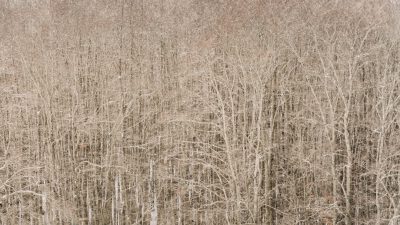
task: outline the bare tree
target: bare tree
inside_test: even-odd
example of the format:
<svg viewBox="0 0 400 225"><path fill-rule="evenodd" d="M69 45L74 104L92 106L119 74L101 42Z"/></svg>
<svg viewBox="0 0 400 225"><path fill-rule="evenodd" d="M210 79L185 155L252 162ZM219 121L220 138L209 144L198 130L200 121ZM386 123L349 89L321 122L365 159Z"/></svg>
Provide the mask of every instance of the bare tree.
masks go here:
<svg viewBox="0 0 400 225"><path fill-rule="evenodd" d="M0 1L0 200L0 224L292 224L397 224L399 220L399 102L399 71L398 4L394 1L320 1L314 0L292 1L174 1L170 0L152 1L46 1Z"/></svg>

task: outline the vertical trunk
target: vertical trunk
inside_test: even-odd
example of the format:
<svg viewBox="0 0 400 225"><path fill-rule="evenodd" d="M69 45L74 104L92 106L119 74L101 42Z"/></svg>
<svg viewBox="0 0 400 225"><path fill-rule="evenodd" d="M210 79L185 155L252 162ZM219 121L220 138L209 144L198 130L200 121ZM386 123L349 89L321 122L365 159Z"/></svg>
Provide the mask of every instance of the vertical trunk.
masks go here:
<svg viewBox="0 0 400 225"><path fill-rule="evenodd" d="M154 169L154 164L155 164L154 160L151 160L150 163L150 179L149 177L150 185L150 189L149 187L151 199L150 212L151 221L150 219L150 225L157 225L158 220L158 216L157 199L155 188L155 182L156 184Z"/></svg>
<svg viewBox="0 0 400 225"><path fill-rule="evenodd" d="M331 165L332 181L332 189L333 201L336 206L338 198L337 193L337 183L336 164L336 146L335 144L336 136L334 128L334 124L331 133L331 151L332 155L331 160ZM332 216L333 220L332 223L335 224L336 224L337 215L336 212L336 207L333 212L334 213Z"/></svg>
<svg viewBox="0 0 400 225"><path fill-rule="evenodd" d="M351 145L350 141L349 126L349 117L352 101L353 89L353 73L352 68L349 68L349 84L347 101L344 101L345 97L343 96L344 105L345 109L343 121L344 125L344 134L346 151L347 159L346 165L345 200L346 208L345 221L346 225L352 224L352 212L351 208L352 198L352 175L353 157Z"/></svg>
<svg viewBox="0 0 400 225"><path fill-rule="evenodd" d="M377 209L376 222L377 220L376 224L381 224L381 219L382 209L380 201L381 194L383 190L382 190L381 186L382 186L381 182L383 173L382 171L383 163L382 159L383 155L384 142L385 136L385 132L386 112L385 107L383 104L381 113L382 113L381 117L379 134L377 150L376 163L377 171L375 185L375 191L376 193L375 198L375 202Z"/></svg>
<svg viewBox="0 0 400 225"><path fill-rule="evenodd" d="M272 146L273 140L273 134L274 130L273 119L273 113L271 113L270 120L271 126L268 135L269 145L267 151L267 156L265 170L265 181L266 212L266 224L270 225L274 224L272 206L271 207L272 199L271 195L272 189L272 181L271 177L272 173L271 174L272 164L272 156L273 144Z"/></svg>
<svg viewBox="0 0 400 225"><path fill-rule="evenodd" d="M275 94L277 88L276 87L277 71L274 71L271 86L270 98L271 98L269 113L269 124L267 136L267 149L265 167L265 179L264 177L265 187L266 209L265 218L266 216L265 224L271 225L275 223L274 218L272 204L272 161L274 145L275 120L276 108L277 108L276 103L276 98Z"/></svg>
<svg viewBox="0 0 400 225"><path fill-rule="evenodd" d="M351 191L352 173L352 161L353 159L352 152L350 144L350 140L348 128L348 115L349 113L348 108L345 113L344 120L344 129L345 141L347 157L346 174L346 184L345 189L346 194L345 198L346 210L345 221L346 225L348 225L352 224L351 213L351 201L352 195Z"/></svg>

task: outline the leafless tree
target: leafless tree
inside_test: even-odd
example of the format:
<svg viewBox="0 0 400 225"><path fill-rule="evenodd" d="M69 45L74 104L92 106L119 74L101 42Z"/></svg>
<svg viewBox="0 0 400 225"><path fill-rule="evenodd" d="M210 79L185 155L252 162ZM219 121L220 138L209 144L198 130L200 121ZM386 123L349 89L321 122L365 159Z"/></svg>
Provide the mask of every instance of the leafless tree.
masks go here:
<svg viewBox="0 0 400 225"><path fill-rule="evenodd" d="M2 0L0 7L0 224L199 224L398 224L400 220L399 127L400 86L399 67L399 4L391 0L335 0L268 1L228 0L217 1L171 0L146 1L140 0L95 1L81 0L28 1Z"/></svg>

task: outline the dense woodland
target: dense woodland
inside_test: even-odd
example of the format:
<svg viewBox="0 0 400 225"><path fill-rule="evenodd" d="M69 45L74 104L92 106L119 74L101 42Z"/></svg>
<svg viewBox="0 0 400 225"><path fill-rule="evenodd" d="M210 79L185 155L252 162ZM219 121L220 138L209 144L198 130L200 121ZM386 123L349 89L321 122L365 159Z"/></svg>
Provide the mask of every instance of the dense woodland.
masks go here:
<svg viewBox="0 0 400 225"><path fill-rule="evenodd" d="M0 225L42 224L89 225L149 225L292 224L345 224L400 225L400 3L396 0L152 0L0 0Z"/></svg>

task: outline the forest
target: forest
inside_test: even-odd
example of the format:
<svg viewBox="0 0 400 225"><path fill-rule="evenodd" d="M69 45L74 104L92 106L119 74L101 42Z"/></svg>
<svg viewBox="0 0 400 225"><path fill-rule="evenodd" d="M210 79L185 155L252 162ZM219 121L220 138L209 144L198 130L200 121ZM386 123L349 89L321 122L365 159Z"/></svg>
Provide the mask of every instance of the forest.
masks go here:
<svg viewBox="0 0 400 225"><path fill-rule="evenodd" d="M0 225L237 225L241 224L254 225L396 225L400 224L400 1L393 0L0 0Z"/></svg>

